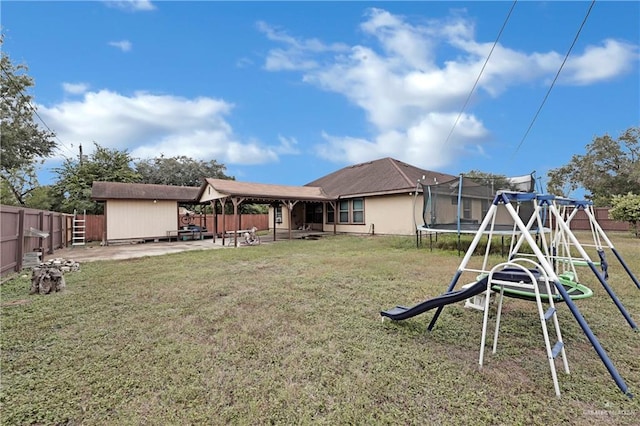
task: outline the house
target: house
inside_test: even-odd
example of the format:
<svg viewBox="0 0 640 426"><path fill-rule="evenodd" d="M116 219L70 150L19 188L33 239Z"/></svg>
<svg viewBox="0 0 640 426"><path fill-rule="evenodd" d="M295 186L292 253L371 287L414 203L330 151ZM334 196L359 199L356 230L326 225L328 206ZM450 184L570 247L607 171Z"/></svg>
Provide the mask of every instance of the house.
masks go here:
<svg viewBox="0 0 640 426"><path fill-rule="evenodd" d="M384 158L346 167L300 187L241 182L216 179L206 179L197 198L200 203L208 202L233 203L234 209L243 202L269 204L269 227L274 230L294 230L299 229L331 232L364 234L369 233L407 235L415 235L417 218L421 218L423 201L420 195L421 187L417 185L419 179L456 180L455 176L424 170L391 158ZM242 229L241 224L236 224L235 229Z"/></svg>
<svg viewBox="0 0 640 426"><path fill-rule="evenodd" d="M192 187L114 182L97 182L92 183L92 197L94 201L104 202L105 227L103 241L109 241L131 239L153 239L166 236L168 231L179 229L179 203L193 203L199 191L199 187Z"/></svg>
<svg viewBox="0 0 640 426"><path fill-rule="evenodd" d="M416 235L416 222L422 223L423 200L421 194L422 188L417 181L448 181L456 178L455 176L422 169L392 158L387 157L346 167L309 183L304 186L314 186L322 188L327 195L335 200L335 208L328 204L322 213L318 204L308 203L301 206L295 216L304 217L304 224L311 224L313 229L332 230L334 225L338 233L367 233L403 235Z"/></svg>
<svg viewBox="0 0 640 426"><path fill-rule="evenodd" d="M237 208L243 203L269 204L269 227L272 231L301 229L339 233L415 235L417 227L430 222L424 216L423 186L432 183L451 182L456 184L445 190L457 195L457 176L425 170L389 157L345 167L302 186L275 185L206 178L200 188L103 182L93 182L92 199L106 202L105 213L107 217L105 234L107 240L127 238L156 238L165 235L166 231L178 228L178 203L233 205L235 222L223 225L225 230L243 230ZM486 197L462 197L465 210L459 215L466 219L480 220L488 207ZM448 206L443 201L437 208L450 221L456 221L458 199L447 195Z"/></svg>

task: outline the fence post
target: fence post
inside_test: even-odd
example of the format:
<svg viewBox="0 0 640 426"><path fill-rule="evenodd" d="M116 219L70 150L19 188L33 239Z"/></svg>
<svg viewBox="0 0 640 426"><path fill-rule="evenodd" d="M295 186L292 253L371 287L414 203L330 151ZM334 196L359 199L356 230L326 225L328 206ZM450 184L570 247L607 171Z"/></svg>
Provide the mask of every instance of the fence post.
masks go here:
<svg viewBox="0 0 640 426"><path fill-rule="evenodd" d="M53 212L49 212L49 247L48 254L53 254L54 252L54 214ZM44 259L41 260L44 261Z"/></svg>
<svg viewBox="0 0 640 426"><path fill-rule="evenodd" d="M44 226L45 221L44 220L44 211L40 211L38 215L39 217L39 226L38 224L39 231L43 232L45 231ZM44 239L40 237L38 239L38 248L40 252L44 255Z"/></svg>
<svg viewBox="0 0 640 426"><path fill-rule="evenodd" d="M24 253L24 236L25 214L25 209L20 209L18 213L18 235L16 255L16 261L15 272L18 272L22 270Z"/></svg>

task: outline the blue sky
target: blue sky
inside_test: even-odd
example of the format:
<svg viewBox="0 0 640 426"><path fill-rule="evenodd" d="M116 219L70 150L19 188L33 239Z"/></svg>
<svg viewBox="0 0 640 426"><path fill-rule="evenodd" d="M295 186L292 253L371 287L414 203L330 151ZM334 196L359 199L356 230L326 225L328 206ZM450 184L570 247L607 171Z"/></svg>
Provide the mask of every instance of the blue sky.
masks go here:
<svg viewBox="0 0 640 426"><path fill-rule="evenodd" d="M545 178L547 170L567 164L574 154L582 154L594 137L606 134L616 137L627 128L640 125L640 2L597 1L554 87L526 139L522 139L564 59L589 8L590 2L518 2L466 108L462 110L513 2L194 2L142 1L32 2L2 1L1 20L5 40L3 48L15 63L26 63L36 84L31 91L43 121L57 133L60 144L57 157L44 163L40 183L50 183L50 169L78 153L79 144L90 154L94 141L105 147L128 150L134 158L183 155L202 160L214 159L227 166L227 173L242 181L294 185L302 185L348 165L390 156L425 169L457 174L474 169L512 176L535 172Z"/></svg>

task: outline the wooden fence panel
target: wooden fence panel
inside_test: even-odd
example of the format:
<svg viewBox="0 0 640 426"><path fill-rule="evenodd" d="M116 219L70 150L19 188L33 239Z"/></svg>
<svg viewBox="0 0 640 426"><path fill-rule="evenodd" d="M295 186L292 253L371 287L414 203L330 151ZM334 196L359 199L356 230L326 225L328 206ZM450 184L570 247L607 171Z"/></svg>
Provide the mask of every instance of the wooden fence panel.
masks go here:
<svg viewBox="0 0 640 426"><path fill-rule="evenodd" d="M11 206L0 205L0 275L21 271L25 253L39 251L45 254L53 254L55 249L64 247L70 242L70 235L65 227L68 215L61 213ZM43 233L47 233L48 237L43 237Z"/></svg>
<svg viewBox="0 0 640 426"><path fill-rule="evenodd" d="M18 233L19 219L19 209L5 209L5 206L2 206L1 217L2 219L0 229L0 264L1 262L0 274L4 275L7 273L15 271L17 266L17 262L16 253L19 249L18 245L19 237Z"/></svg>
<svg viewBox="0 0 640 426"><path fill-rule="evenodd" d="M85 224L86 228L85 233L86 231L85 237L86 241L103 241L103 238L107 238L104 234L105 230L105 215L87 215Z"/></svg>
<svg viewBox="0 0 640 426"><path fill-rule="evenodd" d="M214 228L214 214L208 214L206 215L197 215L189 217L189 221L183 220L184 215L180 215L180 222L181 226L185 226L185 222L188 223L205 228L210 232L217 230L218 233L222 233L226 230L235 230L234 215L230 214L224 215L220 214L216 215L217 223L217 227ZM239 216L240 225L238 229L249 229L255 226L259 230L269 230L269 214L243 214Z"/></svg>
<svg viewBox="0 0 640 426"><path fill-rule="evenodd" d="M85 237L87 241L103 241L105 226L105 215L86 215L86 233ZM241 229L248 229L254 226L260 230L269 230L268 214L244 214L240 216ZM205 228L210 232L213 232L214 217L213 213L205 215L193 215L183 221L184 215L179 215L178 219L179 227L186 226L190 224ZM225 222L226 230L231 230L235 228L233 215L226 215ZM217 215L218 226L215 229L220 233L224 232L223 225L223 215Z"/></svg>
<svg viewBox="0 0 640 426"><path fill-rule="evenodd" d="M601 207L599 208L594 208L594 216L601 227L606 231L630 231L630 225L626 222L616 221L609 218L609 208L605 207ZM584 211L580 209L570 223L570 228L573 230L591 230L590 222L588 217ZM571 210L567 209L570 215Z"/></svg>

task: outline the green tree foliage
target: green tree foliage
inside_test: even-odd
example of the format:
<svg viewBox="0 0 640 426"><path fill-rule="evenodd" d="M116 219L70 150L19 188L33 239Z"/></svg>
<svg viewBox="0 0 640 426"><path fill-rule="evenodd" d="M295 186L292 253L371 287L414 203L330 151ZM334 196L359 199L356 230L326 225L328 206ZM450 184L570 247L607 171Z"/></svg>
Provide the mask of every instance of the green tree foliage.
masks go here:
<svg viewBox="0 0 640 426"><path fill-rule="evenodd" d="M25 205L25 197L38 185L34 165L37 160L52 156L57 145L53 139L55 135L50 131L41 129L34 119L36 112L32 99L27 90L34 85L33 79L25 73L29 70L24 64L14 65L5 53L1 51L0 56L0 177L3 182L2 203ZM0 47L3 40L0 35Z"/></svg>
<svg viewBox="0 0 640 426"><path fill-rule="evenodd" d="M580 187L585 188L589 193L586 198L593 200L595 206L607 206L611 205L613 195L627 194L629 193L640 194L640 127L633 127L628 129L616 139L606 135L594 138L592 142L586 146L587 153L583 155L574 155L569 163L559 168L549 171L548 191L556 195L569 196L570 192Z"/></svg>
<svg viewBox="0 0 640 426"><path fill-rule="evenodd" d="M2 182L0 196L0 200L2 204L9 205L24 206L34 208L41 208L33 206L30 202L39 188L36 173L35 165L30 164L17 169L6 170L2 172Z"/></svg>
<svg viewBox="0 0 640 426"><path fill-rule="evenodd" d="M510 182L508 177L504 175L484 172L477 170L471 170L463 175L465 178L469 178L473 179L479 183L486 186L494 189L495 191L500 190L515 190L515 186Z"/></svg>
<svg viewBox="0 0 640 426"><path fill-rule="evenodd" d="M90 199L93 181L102 181L132 183L139 182L140 177L132 167L132 159L127 150L121 151L105 148L95 142L95 152L83 160L67 159L60 168L54 170L59 179L52 188L56 199L54 207L57 211L71 213L75 210L81 211L85 210L89 214L102 214L103 205Z"/></svg>
<svg viewBox="0 0 640 426"><path fill-rule="evenodd" d="M218 163L214 159L207 162L193 159L185 156L179 156L168 158L162 156L157 158L138 161L135 165L138 174L141 176L141 183L169 185L201 187L204 178L235 179L225 174L226 166Z"/></svg>
<svg viewBox="0 0 640 426"><path fill-rule="evenodd" d="M611 200L612 207L609 211L609 215L611 219L628 222L630 223L632 232L638 237L640 236L640 194L629 193L625 195L614 195Z"/></svg>

